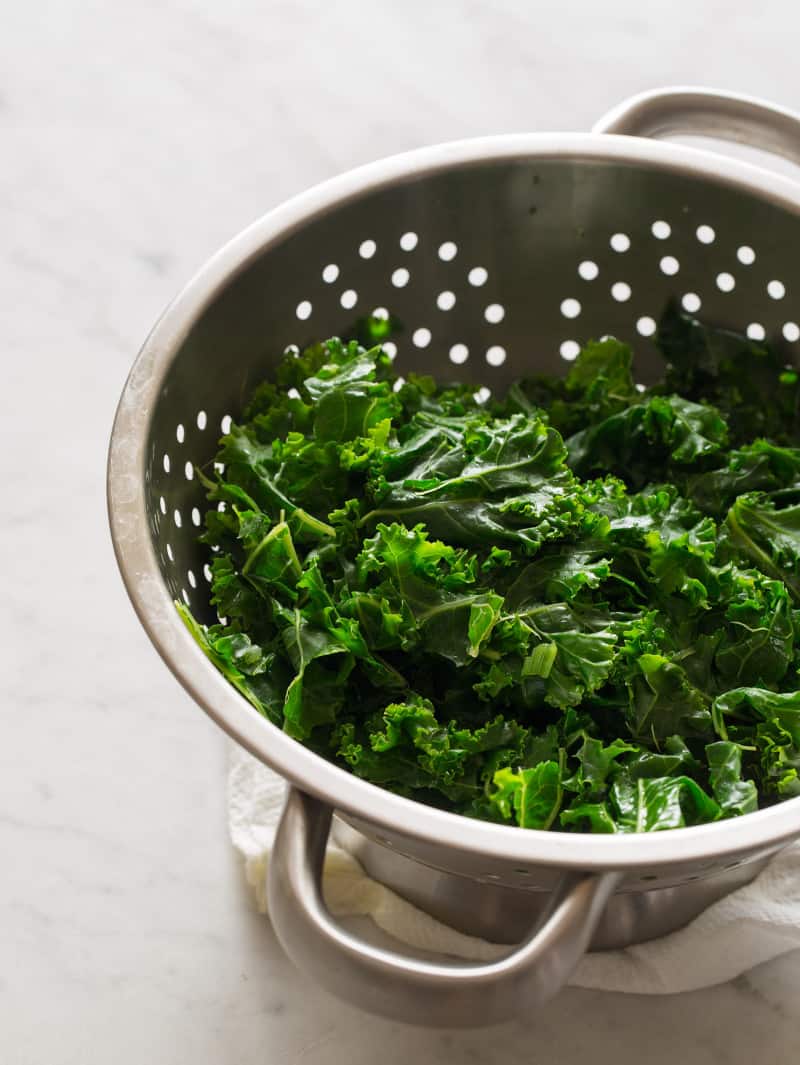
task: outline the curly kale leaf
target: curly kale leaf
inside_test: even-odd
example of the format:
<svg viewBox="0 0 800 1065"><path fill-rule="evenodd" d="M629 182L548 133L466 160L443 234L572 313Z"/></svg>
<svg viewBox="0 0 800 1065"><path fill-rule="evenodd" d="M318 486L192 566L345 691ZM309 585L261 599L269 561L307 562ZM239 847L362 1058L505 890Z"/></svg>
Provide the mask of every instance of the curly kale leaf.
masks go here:
<svg viewBox="0 0 800 1065"><path fill-rule="evenodd" d="M667 363L664 388L681 395L695 403L711 405L719 410L728 421L732 441L737 445L765 437L778 444L796 442L800 404L800 379L773 347L724 329L714 328L681 313L672 304L659 321L657 343Z"/></svg>
<svg viewBox="0 0 800 1065"><path fill-rule="evenodd" d="M731 543L765 574L784 583L796 601L800 601L800 504L778 509L773 502L756 493L740 496L729 510L726 519L726 527Z"/></svg>
<svg viewBox="0 0 800 1065"><path fill-rule="evenodd" d="M694 464L704 468L720 454L728 440L727 424L714 407L692 402L678 395L655 396L626 407L602 421L592 424L569 437L566 442L570 468L583 477L595 472L615 474L623 478L629 486L636 488L653 481L669 481Z"/></svg>
<svg viewBox="0 0 800 1065"><path fill-rule="evenodd" d="M420 789L428 790L453 801L471 804L481 801L499 766L517 763L523 756L529 733L515 722L507 722L499 715L476 729L460 727L453 721L443 724L438 720L431 702L411 691L403 702L391 703L362 724L351 721L342 724L336 735L337 753L356 775L380 783L404 794Z"/></svg>
<svg viewBox="0 0 800 1065"><path fill-rule="evenodd" d="M397 450L389 453L371 488L376 505L361 519L366 528L380 522L424 523L432 534L454 544L472 547L502 545L531 555L545 542L591 527L596 518L586 507L578 482L565 466L566 453L560 435L539 419L519 414L492 422L470 417L455 424L453 419L418 417L411 424L412 431Z"/></svg>

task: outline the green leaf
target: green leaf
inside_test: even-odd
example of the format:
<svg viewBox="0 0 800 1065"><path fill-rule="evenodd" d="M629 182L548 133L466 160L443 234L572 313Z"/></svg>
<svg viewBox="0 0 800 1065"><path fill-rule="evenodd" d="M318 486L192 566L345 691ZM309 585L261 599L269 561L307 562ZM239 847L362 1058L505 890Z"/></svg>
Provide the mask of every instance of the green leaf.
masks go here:
<svg viewBox="0 0 800 1065"><path fill-rule="evenodd" d="M710 734L712 722L708 698L691 685L684 669L661 655L644 653L637 661L639 672L629 685L629 702L626 718L632 737L642 741L659 741L675 734L698 737Z"/></svg>
<svg viewBox="0 0 800 1065"><path fill-rule="evenodd" d="M668 737L661 745L661 749L657 752L639 748L639 752L625 762L625 771L631 779L662 777L680 775L697 775L702 768L700 763L693 755L681 737L676 735Z"/></svg>
<svg viewBox="0 0 800 1065"><path fill-rule="evenodd" d="M528 734L515 723L498 716L476 730L460 727L454 722L443 724L437 720L432 702L411 692L402 703L393 703L385 707L370 724L368 738L358 739L358 728L351 725L343 728L339 738L338 753L358 775L402 791L408 788L427 788L461 801L475 801L481 789L484 777L489 779L498 763L519 760Z"/></svg>
<svg viewBox="0 0 800 1065"><path fill-rule="evenodd" d="M788 594L782 582L765 578L755 571L738 570L735 574L735 585L725 612L725 623L714 658L715 667L726 686L748 684L775 684L781 681L789 669L794 655L795 639Z"/></svg>
<svg viewBox="0 0 800 1065"><path fill-rule="evenodd" d="M667 361L666 388L680 393L692 401L712 404L723 412L729 423L734 443L747 442L765 436L780 444L787 442L797 431L798 391L798 375L785 374L786 367L778 352L769 346L729 331L708 326L680 313L673 304L663 315L658 327L657 342Z"/></svg>
<svg viewBox="0 0 800 1065"><path fill-rule="evenodd" d="M618 738L606 747L601 740L594 737L586 736L581 747L576 756L579 764L577 772L564 782L564 787L579 794L585 802L603 796L605 792L610 773L617 768L618 759L623 755L639 752L639 747Z"/></svg>
<svg viewBox="0 0 800 1065"><path fill-rule="evenodd" d="M541 556L523 568L509 590L508 597L512 602L573 600L584 590L596 590L611 575L610 559L599 556L599 550L572 550L565 552L561 546L557 552Z"/></svg>
<svg viewBox="0 0 800 1065"><path fill-rule="evenodd" d="M709 766L711 787L715 798L726 815L736 815L752 812L758 809L758 799L756 785L752 780L742 781L742 751L740 746L730 741L720 740L706 746L705 750Z"/></svg>
<svg viewBox="0 0 800 1065"><path fill-rule="evenodd" d="M273 525L264 515L251 512L239 514L240 522L239 536L247 553L241 569L241 577L248 577L251 583L270 594L279 591L289 598L294 598L295 589L302 570L288 525L284 520Z"/></svg>
<svg viewBox="0 0 800 1065"><path fill-rule="evenodd" d="M713 709L715 726L723 740L729 740L729 732L735 741L752 745L760 756L760 785L764 792L786 798L800 795L800 691L780 693L758 688L739 688L726 693L715 700Z"/></svg>
<svg viewBox="0 0 800 1065"><path fill-rule="evenodd" d="M683 465L694 463L698 459L717 454L728 441L728 431L726 423L717 410L706 404L697 404L679 396L653 397L650 401L645 429L653 439L661 438L664 444L670 451L670 458L675 463Z"/></svg>
<svg viewBox="0 0 800 1065"><path fill-rule="evenodd" d="M626 407L638 398L632 374L632 353L629 346L613 338L600 341L592 341L583 347L566 377L566 389L572 403L582 405L584 417L591 422L597 422Z"/></svg>
<svg viewBox="0 0 800 1065"><path fill-rule="evenodd" d="M545 830L551 827L558 814L562 799L562 766L557 761L544 761L533 767L514 770L506 767L497 771L493 777L494 790L490 797L493 804L499 809L504 820L514 819L520 827Z"/></svg>
<svg viewBox="0 0 800 1065"><path fill-rule="evenodd" d="M800 746L797 742L796 730L785 727L779 718L775 717L756 725L755 734L751 738L760 757L760 783L763 790L767 795L788 798L800 796Z"/></svg>
<svg viewBox="0 0 800 1065"><path fill-rule="evenodd" d="M638 399L632 375L632 352L628 346L611 337L601 341L591 341L583 347L565 379L537 375L512 385L503 403L498 405L500 413L522 412L528 414L546 412L548 422L562 434L569 435L586 423L593 424L623 409L632 401Z"/></svg>
<svg viewBox="0 0 800 1065"><path fill-rule="evenodd" d="M587 508L573 477L564 467L565 452L560 436L538 419L518 415L488 425L483 418L466 419L457 426L450 420L417 417L417 430L384 465L384 476L373 487L377 505L361 519L366 526L382 521L425 524L430 532L455 544L467 546L516 544L523 552L531 554L543 543L573 529L592 528L598 521Z"/></svg>
<svg viewBox="0 0 800 1065"><path fill-rule="evenodd" d="M615 661L618 638L607 610L595 611L563 602L546 603L538 596L558 591L564 580L573 580L573 588L600 582L589 568L584 582L577 581L567 573L554 581L546 565L541 571L536 563L525 568L506 596L503 615L493 645L524 653L525 659L522 669L522 676L530 676L537 672L546 678L544 700L557 707L577 705L585 695L595 691L608 679ZM556 651L538 652L551 660L546 674L541 672L541 664L548 659L530 661L530 655L542 644ZM583 561L578 552L578 566Z"/></svg>
<svg viewBox="0 0 800 1065"><path fill-rule="evenodd" d="M718 733L722 739L728 739L727 719L739 722L774 721L787 731L794 743L800 748L800 690L782 693L755 687L744 687L729 691L715 699L713 705L714 723Z"/></svg>
<svg viewBox="0 0 800 1065"><path fill-rule="evenodd" d="M615 655L616 635L612 632L603 630L594 632L551 632L548 636L558 651L548 677L546 701L557 707L578 705L585 695L598 689L610 674Z"/></svg>
<svg viewBox="0 0 800 1065"><path fill-rule="evenodd" d="M379 525L375 536L363 541L362 550L356 561L361 583L370 586L375 596L390 605L390 609L401 615L405 608L412 631L404 633L404 645L424 646L425 652L439 655L462 667L479 654L483 643L488 639L499 617L502 598L492 592L466 591L475 581L476 563L474 557L446 545L440 541L431 541L422 525L409 529L396 523L389 526Z"/></svg>
<svg viewBox="0 0 800 1065"><path fill-rule="evenodd" d="M616 474L632 487L637 488L649 482L669 479L675 468L713 459L727 443L727 425L717 410L708 406L694 403L676 395L653 397L627 407L602 421L576 433L566 441L569 465L576 473L585 476L594 471Z"/></svg>
<svg viewBox="0 0 800 1065"><path fill-rule="evenodd" d="M320 409L320 402L323 398L336 394L346 393L350 389L362 388L368 392L375 384L379 384L382 392L385 386L385 381L377 382L379 364L385 364L381 349L376 347L364 353L356 348L338 349L335 358L321 366L315 376L304 378L303 387Z"/></svg>
<svg viewBox="0 0 800 1065"><path fill-rule="evenodd" d="M617 832L617 827L613 817L609 811L607 804L603 802L595 803L588 803L575 800L566 810L561 812L559 820L563 827L573 829L577 831L587 831L596 833L609 834Z"/></svg>
<svg viewBox="0 0 800 1065"><path fill-rule="evenodd" d="M674 505L658 526L644 536L650 554L649 567L658 586L663 592L670 593L678 592L687 597L694 605L705 604L709 595L716 594L720 570L713 566L717 537L716 526L712 519L707 517L688 527L673 520Z"/></svg>
<svg viewBox="0 0 800 1065"><path fill-rule="evenodd" d="M780 498L800 494L800 448L780 447L764 439L758 439L728 453L725 466L688 479L685 490L692 500L703 512L722 517L733 502L740 496L754 492L764 492Z"/></svg>
<svg viewBox="0 0 800 1065"><path fill-rule="evenodd" d="M490 635L500 616L500 611L503 601L501 596L488 593L483 600L472 601L470 607L467 632L469 645L468 652L472 657L477 657L483 644L489 639Z"/></svg>
<svg viewBox="0 0 800 1065"><path fill-rule="evenodd" d="M341 446L334 440L320 441L303 433L289 432L284 439L272 441L270 461L275 467L274 484L297 505L324 515L346 494L349 485L347 469L341 463Z"/></svg>
<svg viewBox="0 0 800 1065"><path fill-rule="evenodd" d="M288 658L295 670L295 676L287 688L284 704L284 730L298 740L307 738L317 726L333 723L345 699L345 683L355 661L345 644L330 632L309 623L298 608L291 610L278 607L277 611L282 625L281 634Z"/></svg>
<svg viewBox="0 0 800 1065"><path fill-rule="evenodd" d="M262 509L275 520L281 520L282 515L288 515L295 536L317 539L321 536L332 536L334 532L332 528L297 505L285 495L278 483L278 471L272 447L261 444L247 428L233 424L228 435L223 438L217 460L225 467L225 476L230 483L225 483L219 488L222 494L248 509ZM216 493L211 493L211 499L216 498Z"/></svg>
<svg viewBox="0 0 800 1065"><path fill-rule="evenodd" d="M690 777L645 778L633 779L621 774L612 784L611 799L619 832L642 832L659 831L718 820L721 814L720 806Z"/></svg>
<svg viewBox="0 0 800 1065"><path fill-rule="evenodd" d="M482 699L493 699L506 689L512 689L521 682L541 679L541 696L545 702L560 708L578 705L584 696L598 689L610 675L615 660L617 639L616 633L600 626L609 620L607 615L581 615L564 603L517 603L509 595L486 655L491 664L487 673L474 687Z"/></svg>
<svg viewBox="0 0 800 1065"><path fill-rule="evenodd" d="M196 643L227 680L263 715L278 725L282 720L282 712L287 681L282 663L274 654L265 654L262 648L251 643L246 633L221 634L218 629L210 629L196 620L187 606L176 600L175 605L180 616Z"/></svg>
<svg viewBox="0 0 800 1065"><path fill-rule="evenodd" d="M729 510L726 520L726 526L732 543L746 555L756 567L768 576L784 582L796 600L800 599L800 505L792 506L778 510L772 502L756 493L739 497Z"/></svg>
<svg viewBox="0 0 800 1065"><path fill-rule="evenodd" d="M211 583L211 602L217 609L221 617L246 621L250 630L263 631L265 622L271 615L270 609L250 582L243 577L229 554L220 554L213 558L210 568L212 576Z"/></svg>

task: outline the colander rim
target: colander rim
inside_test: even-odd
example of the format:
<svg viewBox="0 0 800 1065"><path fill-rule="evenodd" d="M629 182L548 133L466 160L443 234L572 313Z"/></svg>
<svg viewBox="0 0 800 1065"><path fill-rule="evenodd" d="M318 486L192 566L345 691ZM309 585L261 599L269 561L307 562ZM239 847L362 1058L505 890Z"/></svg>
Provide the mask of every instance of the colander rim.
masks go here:
<svg viewBox="0 0 800 1065"><path fill-rule="evenodd" d="M180 620L163 580L147 529L144 471L149 427L165 375L191 328L214 300L251 263L302 225L352 200L393 184L429 176L453 168L503 162L545 160L640 165L727 185L800 216L800 184L746 161L730 159L696 147L624 136L577 133L534 133L493 136L443 143L380 159L318 184L275 207L231 239L202 266L156 322L134 362L122 392L112 427L107 466L107 505L113 545L122 578L137 615L163 660L196 702L237 742L288 780L346 814L428 845L451 847L483 859L583 870L658 868L695 861L718 859L776 846L800 834L800 797L732 820L650 834L599 836L530 830L475 820L407 799L358 778L295 741L258 714L203 655Z"/></svg>

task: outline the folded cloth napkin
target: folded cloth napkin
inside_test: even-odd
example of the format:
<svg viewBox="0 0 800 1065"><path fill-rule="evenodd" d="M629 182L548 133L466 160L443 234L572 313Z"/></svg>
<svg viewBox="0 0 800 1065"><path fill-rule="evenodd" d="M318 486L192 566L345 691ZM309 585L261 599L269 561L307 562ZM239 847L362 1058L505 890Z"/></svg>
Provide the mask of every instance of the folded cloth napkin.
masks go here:
<svg viewBox="0 0 800 1065"><path fill-rule="evenodd" d="M617 951L590 953L583 958L569 982L572 986L612 991L655 994L676 993L724 982L761 963L800 946L800 843L783 849L753 882L712 905L687 926L666 937ZM385 932L413 948L474 961L488 961L503 955L509 948L454 931L366 875L356 859L332 842L328 848L324 872L324 896L330 911L340 917L368 916ZM267 913L266 871L285 792L285 781L240 748L232 745L228 794L229 825L233 843L245 859L246 877L254 890L259 911Z"/></svg>

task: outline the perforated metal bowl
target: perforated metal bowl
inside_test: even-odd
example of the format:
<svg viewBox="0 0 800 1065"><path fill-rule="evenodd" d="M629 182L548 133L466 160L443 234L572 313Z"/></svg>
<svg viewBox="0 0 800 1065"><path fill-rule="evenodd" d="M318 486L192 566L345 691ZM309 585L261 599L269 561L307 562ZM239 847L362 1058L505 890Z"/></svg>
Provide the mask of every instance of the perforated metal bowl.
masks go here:
<svg viewBox="0 0 800 1065"><path fill-rule="evenodd" d="M558 989L586 947L618 945L664 932L755 873L768 855L800 833L800 800L731 821L648 836L598 837L528 831L464 819L385 792L324 761L261 718L207 662L179 621L172 599L182 597L199 617L210 620L207 559L195 540L206 500L192 469L211 460L228 419L285 348L341 332L358 315L386 307L406 325L396 344L397 368L465 379L499 390L520 374L561 369L587 338L610 333L634 344L643 381L659 371L652 339L656 318L671 296L705 319L774 342L796 356L800 330L800 186L767 170L690 148L615 134L703 133L747 141L800 161L800 118L755 100L691 90L669 90L636 98L611 115L591 134L505 136L432 147L370 165L311 190L267 215L226 246L203 268L157 323L135 363L116 412L109 459L109 507L115 550L130 597L158 651L187 690L226 731L292 783L270 872L270 908L277 934L292 957L334 991L370 1009L422 1023L483 1024L530 1007ZM342 830L371 870L460 927L504 941L524 938L501 963L472 966L437 964L373 948L337 926L323 906L318 882L332 810L350 827Z"/></svg>

